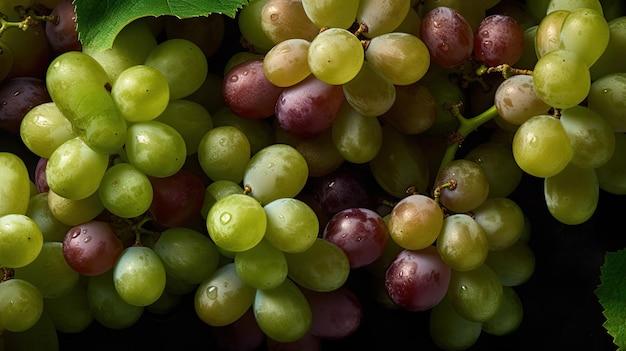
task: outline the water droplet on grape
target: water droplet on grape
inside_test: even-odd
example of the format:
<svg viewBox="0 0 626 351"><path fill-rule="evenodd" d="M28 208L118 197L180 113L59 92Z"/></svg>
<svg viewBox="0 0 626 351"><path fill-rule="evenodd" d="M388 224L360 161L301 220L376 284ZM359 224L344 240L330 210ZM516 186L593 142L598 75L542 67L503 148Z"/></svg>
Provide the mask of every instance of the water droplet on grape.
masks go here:
<svg viewBox="0 0 626 351"><path fill-rule="evenodd" d="M485 40L483 43L484 47L488 48L492 46L493 44L494 43L490 40Z"/></svg>
<svg viewBox="0 0 626 351"><path fill-rule="evenodd" d="M215 286L208 286L206 290L206 294L209 299L213 299L212 300L217 298L218 290L219 289Z"/></svg>
<svg viewBox="0 0 626 351"><path fill-rule="evenodd" d="M223 224L228 224L232 218L232 215L230 213L226 212L222 214L221 214L220 218L220 222Z"/></svg>
<svg viewBox="0 0 626 351"><path fill-rule="evenodd" d="M92 238L91 236L87 236L83 238L83 242L86 243L90 242Z"/></svg>
<svg viewBox="0 0 626 351"><path fill-rule="evenodd" d="M71 238L75 238L79 236L81 231L81 230L77 228L78 229L72 229L70 233L71 237Z"/></svg>
<svg viewBox="0 0 626 351"><path fill-rule="evenodd" d="M446 42L441 42L439 46L442 51L449 51L449 44Z"/></svg>
<svg viewBox="0 0 626 351"><path fill-rule="evenodd" d="M236 82L238 79L238 75L234 75L230 77L230 81L232 82Z"/></svg>

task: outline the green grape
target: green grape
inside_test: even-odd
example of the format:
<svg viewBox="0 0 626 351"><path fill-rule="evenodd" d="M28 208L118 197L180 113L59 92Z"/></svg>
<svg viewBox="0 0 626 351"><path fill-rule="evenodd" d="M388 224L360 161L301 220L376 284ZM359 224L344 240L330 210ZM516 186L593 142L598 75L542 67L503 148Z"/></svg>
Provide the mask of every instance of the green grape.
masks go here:
<svg viewBox="0 0 626 351"><path fill-rule="evenodd" d="M249 61L258 60L262 60L266 55L254 52L242 51L243 52L238 52L234 54L229 58L224 66L223 72L225 76L231 69L238 65ZM252 0L255 4L259 2L264 2L267 0L262 0L256 1Z"/></svg>
<svg viewBox="0 0 626 351"><path fill-rule="evenodd" d="M610 35L609 36L609 41L605 50L602 54L590 69L592 81L594 82L606 75L613 73L626 72L626 63L623 59L623 49L626 44L626 16L620 16L613 19L608 22Z"/></svg>
<svg viewBox="0 0 626 351"><path fill-rule="evenodd" d="M467 101L465 94L458 85L448 78L448 73L436 65L430 65L431 69L420 81L431 93L435 100L435 122L424 133L428 135L439 137L453 130L457 130L459 126L459 121L450 112L448 107L454 104ZM463 108L461 108L461 113L463 113Z"/></svg>
<svg viewBox="0 0 626 351"><path fill-rule="evenodd" d="M579 104L587 97L591 85L590 74L587 64L578 54L568 50L559 49L550 52L539 58L533 70L533 82L537 93L542 100L552 107L563 109L569 108Z"/></svg>
<svg viewBox="0 0 626 351"><path fill-rule="evenodd" d="M175 100L183 98L191 94L201 87L208 73L208 63L203 51L194 43L190 40L179 38L173 38L161 42L158 46L153 49L145 60L144 64L158 69L166 78L169 84L170 100Z"/></svg>
<svg viewBox="0 0 626 351"><path fill-rule="evenodd" d="M540 177L550 177L562 171L573 158L574 151L570 141L559 119L548 115L539 115L531 118L522 124L515 133L512 144L512 151L516 162L523 171L533 176ZM558 153L553 151L558 149Z"/></svg>
<svg viewBox="0 0 626 351"><path fill-rule="evenodd" d="M105 209L97 192L84 199L78 200L73 200L65 198L57 194L53 190L48 190L48 207L55 218L65 225L74 226L86 222L95 218Z"/></svg>
<svg viewBox="0 0 626 351"><path fill-rule="evenodd" d="M163 293L161 296L166 293L171 294L177 295L181 296L192 292L196 290L199 284L195 283L187 283L177 278L166 273L166 285ZM156 302L152 304L145 307L148 307L159 302Z"/></svg>
<svg viewBox="0 0 626 351"><path fill-rule="evenodd" d="M203 204L201 211L202 216L206 219L207 216L210 209L216 201L228 195L233 194L243 194L244 192L243 188L237 183L227 180L217 180L210 183L207 187L205 192L205 196Z"/></svg>
<svg viewBox="0 0 626 351"><path fill-rule="evenodd" d="M149 208L153 199L153 190L151 182L147 176L132 165L128 163L120 162L107 169L102 179L98 192L100 198L103 205L108 211L117 216L124 218L134 218L146 212Z"/></svg>
<svg viewBox="0 0 626 351"><path fill-rule="evenodd" d="M525 44L523 53L521 57L515 64L515 66L524 69L532 70L534 67L538 59L533 43L535 43L537 31L539 26L538 24L534 24L526 29L524 33L524 42L530 44Z"/></svg>
<svg viewBox="0 0 626 351"><path fill-rule="evenodd" d="M261 149L274 143L273 129L270 123L265 119L250 119L241 117L225 106L212 116L214 127L227 125L236 127L246 134L250 144L252 155L257 153Z"/></svg>
<svg viewBox="0 0 626 351"><path fill-rule="evenodd" d="M251 0L239 11L237 23L240 31L246 43L246 45L250 47L251 51L259 53L265 53L273 47L274 43L261 28L261 13L264 6L267 2L267 0Z"/></svg>
<svg viewBox="0 0 626 351"><path fill-rule="evenodd" d="M194 305L195 311L199 318L208 325L216 327L228 325L236 321L248 311L251 307L255 298L256 289L246 284L237 274L234 263L229 263L219 267L212 276L203 281L197 289L194 296Z"/></svg>
<svg viewBox="0 0 626 351"><path fill-rule="evenodd" d="M22 121L20 127L20 135L22 140L28 149L38 156L44 158L49 158L55 149L68 140L76 136L73 131L72 125L59 109L54 102L48 102L35 106L27 112Z"/></svg>
<svg viewBox="0 0 626 351"><path fill-rule="evenodd" d="M219 253L214 243L205 235L193 229L182 227L169 228L162 232L153 247L153 249L161 259L168 277L174 277L186 283L193 284L198 284L214 274L218 267L219 257Z"/></svg>
<svg viewBox="0 0 626 351"><path fill-rule="evenodd" d="M37 257L41 251L43 246L43 234L35 221L23 214L7 214L0 217L0 266L15 268L23 267L33 262Z"/></svg>
<svg viewBox="0 0 626 351"><path fill-rule="evenodd" d="M356 16L357 23L366 24L367 30L362 34L369 38L373 38L380 35L391 32L401 24L406 16L410 8L411 0L397 0L393 1L387 0L360 0Z"/></svg>
<svg viewBox="0 0 626 351"><path fill-rule="evenodd" d="M149 176L157 177L161 178L171 176L180 170L183 166L186 160L187 151L185 141L178 131L165 123L152 120L153 121L138 122L131 125L128 130L125 148L129 163L136 167L140 171Z"/></svg>
<svg viewBox="0 0 626 351"><path fill-rule="evenodd" d="M592 9L598 12L603 15L603 11L601 3L599 0L550 0L547 6L546 11L546 15L554 11L559 10L573 11L580 8L587 8Z"/></svg>
<svg viewBox="0 0 626 351"><path fill-rule="evenodd" d="M308 64L308 51L310 46L310 42L301 38L292 38L281 42L272 47L263 58L263 68L266 78L273 84L280 87L288 87L296 84L311 74Z"/></svg>
<svg viewBox="0 0 626 351"><path fill-rule="evenodd" d="M343 28L346 29L351 27L355 20L359 2L359 0L302 0L302 5L307 16L318 28L331 27Z"/></svg>
<svg viewBox="0 0 626 351"><path fill-rule="evenodd" d="M15 351L32 351L37 350L52 351L56 351L60 350L60 347L58 334L54 324L50 316L43 312L37 322L30 328L20 332L14 332L6 331L0 338L0 350L2 350L2 339L4 339L4 346L6 350Z"/></svg>
<svg viewBox="0 0 626 351"><path fill-rule="evenodd" d="M135 325L143 314L145 307L130 304L123 299L116 290L113 278L113 269L99 275L89 277L87 284L87 299L94 318L99 324L110 329L119 330L125 329Z"/></svg>
<svg viewBox="0 0 626 351"><path fill-rule="evenodd" d="M479 223L470 216L465 214L453 214L443 219L441 230L436 243L437 249L443 261L455 271L470 271L476 269L483 264L487 256L489 248L489 243L487 235Z"/></svg>
<svg viewBox="0 0 626 351"><path fill-rule="evenodd" d="M419 194L414 194L405 197L395 204L389 215L388 222L389 233L394 242L404 249L413 250L420 250L432 245L440 234L443 224L444 217L441 207L431 198L427 196Z"/></svg>
<svg viewBox="0 0 626 351"><path fill-rule="evenodd" d="M364 60L363 47L359 39L352 33L346 29L340 28L330 28L323 31L312 40L309 47L307 60L312 74L322 81L332 85L339 85L347 83L355 77L359 73Z"/></svg>
<svg viewBox="0 0 626 351"><path fill-rule="evenodd" d="M601 11L588 8L578 8L570 12L565 19L560 30L560 49L568 50L576 53L585 61L588 67L592 66L604 52L608 44L609 40L610 32L608 24Z"/></svg>
<svg viewBox="0 0 626 351"><path fill-rule="evenodd" d="M489 191L488 198L505 197L511 194L521 182L523 176L523 172L514 159L510 145L506 145L498 142L490 141L479 144L472 149L463 157L478 164L483 169L489 184Z"/></svg>
<svg viewBox="0 0 626 351"><path fill-rule="evenodd" d="M8 214L25 214L27 210L30 196L30 179L29 172L23 160L16 154L8 152L0 152L0 164L3 164L0 168L0 197L2 200L0 203L0 216Z"/></svg>
<svg viewBox="0 0 626 351"><path fill-rule="evenodd" d="M611 73L599 78L592 83L588 98L588 102L587 107L601 115L611 126L614 132L626 132L626 101L622 98L626 93L626 72L622 73Z"/></svg>
<svg viewBox="0 0 626 351"><path fill-rule="evenodd" d="M86 287L79 283L74 286L75 287L65 294L55 298L44 298L44 310L51 319L56 330L63 333L80 333L89 327L94 319L93 315L89 306Z"/></svg>
<svg viewBox="0 0 626 351"><path fill-rule="evenodd" d="M129 122L139 122L151 120L160 115L168 105L170 97L169 86L167 79L160 71L153 67L145 65L134 65L121 72L113 83L111 90L111 96L120 114Z"/></svg>
<svg viewBox="0 0 626 351"><path fill-rule="evenodd" d="M469 320L460 315L452 304L447 294L441 302L431 309L429 317L429 334L433 342L440 348L448 351L468 349L475 344L481 334L482 328L482 323Z"/></svg>
<svg viewBox="0 0 626 351"><path fill-rule="evenodd" d="M421 19L420 11L419 14L415 5L415 1L413 0L411 2L411 7L409 10L402 23L395 28L394 32L404 33L411 34L417 37L421 36L420 35Z"/></svg>
<svg viewBox="0 0 626 351"><path fill-rule="evenodd" d="M606 192L617 195L626 194L626 134L620 133L615 133L615 149L613 155L606 163L595 170L599 184L599 187Z"/></svg>
<svg viewBox="0 0 626 351"><path fill-rule="evenodd" d="M145 307L147 311L156 315L166 315L175 313L180 306L184 295L169 292L166 288L157 301Z"/></svg>
<svg viewBox="0 0 626 351"><path fill-rule="evenodd" d="M231 194L216 201L209 210L206 220L206 224L209 236L217 246L229 251L236 252L246 251L258 244L262 239L266 230L267 224L267 219L262 206L256 199L248 195L243 194Z"/></svg>
<svg viewBox="0 0 626 351"><path fill-rule="evenodd" d="M474 219L481 227L486 235L489 247L489 250L500 250L508 247L518 241L522 234L524 223L524 215L519 205L511 199L504 197L498 197L496 198L488 198L478 207L473 210L474 215Z"/></svg>
<svg viewBox="0 0 626 351"><path fill-rule="evenodd" d="M66 141L54 151L48 160L45 172L48 185L55 193L68 199L75 200L85 199L96 192L105 173L108 165L109 159L107 155L92 150L79 136Z"/></svg>
<svg viewBox="0 0 626 351"><path fill-rule="evenodd" d="M572 145L574 153L571 163L582 168L597 168L607 162L611 157L614 151L615 145L615 141L614 132L610 124L601 116L588 107L580 106L576 106L561 111L560 121Z"/></svg>
<svg viewBox="0 0 626 351"><path fill-rule="evenodd" d="M274 289L281 285L287 277L288 270L287 263L284 253L265 240L262 240L254 247L246 251L236 253L234 259L235 268L239 277L247 284L256 289Z"/></svg>
<svg viewBox="0 0 626 351"><path fill-rule="evenodd" d="M216 72L209 71L203 85L196 91L185 98L184 100L195 102L200 104L210 115L215 113L225 106L224 99L222 93L222 89L223 77Z"/></svg>
<svg viewBox="0 0 626 351"><path fill-rule="evenodd" d="M557 174L544 179L544 195L547 207L552 216L560 222L569 225L574 225L583 223L589 219L594 213L597 207L599 199L599 183L594 169L586 168L582 168L570 163L567 167Z"/></svg>
<svg viewBox="0 0 626 351"><path fill-rule="evenodd" d="M482 167L475 162L465 159L455 159L450 162L441 169L438 174L434 183L435 187L435 191L440 190L439 201L444 207L450 211L458 213L464 213L472 210L479 206L487 199L489 192L489 183L486 174Z"/></svg>
<svg viewBox="0 0 626 351"><path fill-rule="evenodd" d="M63 113L72 109L71 103L75 97L67 95L70 90L77 85L88 83L98 86L104 89L110 82L109 76L100 64L92 57L84 52L76 51L69 51L58 56L50 62L47 70L45 79L47 88L51 98L58 106Z"/></svg>
<svg viewBox="0 0 626 351"><path fill-rule="evenodd" d="M202 138L198 147L198 158L201 168L208 177L213 180L229 180L235 183L240 183L243 179L245 170L251 156L250 144L245 134L234 126L218 126L207 132Z"/></svg>
<svg viewBox="0 0 626 351"><path fill-rule="evenodd" d="M435 98L427 88L419 82L413 84L400 86L395 86L396 94L396 98L393 104L389 110L379 117L381 121L392 126L405 134L415 135L425 132L435 123L436 113Z"/></svg>
<svg viewBox="0 0 626 351"><path fill-rule="evenodd" d="M265 205L264 209L267 219L267 227L264 237L266 241L282 252L291 253L297 253L305 251L311 247L317 238L319 232L320 226L319 220L314 210L304 201L294 198L279 198Z"/></svg>
<svg viewBox="0 0 626 351"><path fill-rule="evenodd" d="M348 258L343 250L337 245L322 238L317 238L314 242L307 250L296 253L289 253L285 252L288 266L288 277L297 284L307 289L320 292L336 290L346 282L350 272L350 264Z"/></svg>
<svg viewBox="0 0 626 351"><path fill-rule="evenodd" d="M150 247L142 246L131 246L123 250L113 269L113 277L115 289L123 300L132 305L139 306L146 306L155 302L162 293L165 287L166 272L163 264L159 256Z"/></svg>
<svg viewBox="0 0 626 351"><path fill-rule="evenodd" d="M62 242L67 232L72 227L63 223L56 218L51 211L48 205L48 192L42 192L31 197L29 203L26 215L35 222L42 232L44 242Z"/></svg>
<svg viewBox="0 0 626 351"><path fill-rule="evenodd" d="M304 187L309 175L308 165L306 160L298 150L291 146L286 144L272 144L260 150L252 156L246 167L243 180L244 188L249 188L250 192L249 194L264 205L276 199L284 197L295 197Z"/></svg>
<svg viewBox="0 0 626 351"><path fill-rule="evenodd" d="M275 45L283 41L294 38L301 38L310 41L319 33L320 29L307 16L301 1L267 0L260 13L261 20L260 21L262 31L271 39Z"/></svg>
<svg viewBox="0 0 626 351"><path fill-rule="evenodd" d="M13 332L23 332L34 326L40 318L43 312L44 304L42 295L36 287L28 281L17 278L13 278L0 283L0 324L5 330Z"/></svg>
<svg viewBox="0 0 626 351"><path fill-rule="evenodd" d="M344 103L331 126L332 136L332 142L345 161L357 164L362 164L371 161L378 153L381 147L383 135L381 125L379 121L376 117L361 115L350 103Z"/></svg>
<svg viewBox="0 0 626 351"><path fill-rule="evenodd" d="M365 52L365 59L379 70L395 85L407 85L415 83L425 75L430 65L430 54L427 47L421 39L415 35L396 31L379 35L372 38L369 43Z"/></svg>
<svg viewBox="0 0 626 351"><path fill-rule="evenodd" d="M273 289L257 289L255 296L253 306L254 317L258 325L265 335L272 339L283 343L296 341L303 337L309 330L312 323L313 317L311 307L306 298L295 283L287 278L281 285Z"/></svg>
<svg viewBox="0 0 626 351"><path fill-rule="evenodd" d="M430 176L428 165L428 161L424 152L416 139L397 130L389 125L382 125L382 131L383 135L381 148L376 156L369 163L369 167L376 181L386 192L395 197L402 198L406 196L406 190L414 186L418 191L425 192L429 184Z"/></svg>
<svg viewBox="0 0 626 351"><path fill-rule="evenodd" d="M535 37L534 46L537 59L540 58L548 53L559 49L561 44L560 34L563 23L570 12L566 10L555 10L542 18L538 25Z"/></svg>
<svg viewBox="0 0 626 351"><path fill-rule="evenodd" d="M186 146L186 150L187 156L194 154L198 151L198 147L203 136L213 128L213 121L210 112L204 107L200 103L185 99L178 99L180 100L170 101L165 109L155 120L169 125L178 131L184 139Z"/></svg>
<svg viewBox="0 0 626 351"><path fill-rule="evenodd" d="M493 317L500 307L503 299L503 287L494 271L487 264L483 264L472 270L468 271L452 271L448 292L451 303L461 316L467 319L478 322L483 322Z"/></svg>
<svg viewBox="0 0 626 351"><path fill-rule="evenodd" d="M79 273L72 269L65 260L63 252L63 246L62 242L44 242L41 250L38 256L32 262L25 266L19 268L15 268L14 277L28 281L36 287L44 298L55 298L66 294L70 291L77 285L79 278Z"/></svg>
<svg viewBox="0 0 626 351"><path fill-rule="evenodd" d="M485 264L490 267L499 278L502 285L510 287L521 285L530 279L535 270L536 264L535 255L531 248L526 242L520 240L506 248L499 250L491 250L488 255Z"/></svg>
<svg viewBox="0 0 626 351"><path fill-rule="evenodd" d="M342 85L346 101L361 114L368 117L375 117L383 114L388 111L395 102L396 92L394 84L386 77L382 71L368 62L364 61L359 71L355 77Z"/></svg>
<svg viewBox="0 0 626 351"><path fill-rule="evenodd" d="M522 302L516 291L511 287L504 286L503 291L502 304L496 313L482 324L482 330L488 334L500 336L507 335L518 329L522 322L524 314Z"/></svg>

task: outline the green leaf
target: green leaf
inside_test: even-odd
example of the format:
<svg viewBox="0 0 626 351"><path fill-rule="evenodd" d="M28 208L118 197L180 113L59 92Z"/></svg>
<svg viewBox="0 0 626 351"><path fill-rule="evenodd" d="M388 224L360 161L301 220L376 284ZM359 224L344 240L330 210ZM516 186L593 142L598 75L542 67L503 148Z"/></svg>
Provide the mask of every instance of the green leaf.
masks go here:
<svg viewBox="0 0 626 351"><path fill-rule="evenodd" d="M620 351L626 350L626 299L623 298L626 294L626 250L622 250L615 252L607 252L605 255L605 262L601 268L600 277L601 281L595 293L604 309L603 314L607 318L603 326L614 339L614 344L619 347Z"/></svg>
<svg viewBox="0 0 626 351"><path fill-rule="evenodd" d="M205 16L214 13L224 14L234 19L238 10L246 4L249 0L75 0L77 30L79 34L79 39L84 46L100 50L110 48L116 36L124 26L132 21L142 17L170 15L182 18Z"/></svg>

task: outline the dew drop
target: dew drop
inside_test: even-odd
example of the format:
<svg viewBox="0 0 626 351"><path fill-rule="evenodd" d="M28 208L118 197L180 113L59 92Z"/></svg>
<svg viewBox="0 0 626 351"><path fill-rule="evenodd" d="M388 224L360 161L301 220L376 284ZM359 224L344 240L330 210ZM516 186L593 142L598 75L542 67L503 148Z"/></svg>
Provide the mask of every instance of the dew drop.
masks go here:
<svg viewBox="0 0 626 351"><path fill-rule="evenodd" d="M83 241L84 243L88 243L92 240L92 236L87 236L83 238Z"/></svg>
<svg viewBox="0 0 626 351"><path fill-rule="evenodd" d="M494 43L490 40L487 40L483 41L483 46L486 48L490 48L493 44Z"/></svg>
<svg viewBox="0 0 626 351"><path fill-rule="evenodd" d="M234 75L230 77L230 81L233 82L239 81L238 80L238 75Z"/></svg>
<svg viewBox="0 0 626 351"><path fill-rule="evenodd" d="M70 236L71 234L71 238L75 238L79 236L81 233L80 229L74 229L73 231L72 229Z"/></svg>
<svg viewBox="0 0 626 351"><path fill-rule="evenodd" d="M225 225L226 224L228 224L232 218L232 216L229 212L225 212L221 214L220 218L220 222Z"/></svg>
<svg viewBox="0 0 626 351"><path fill-rule="evenodd" d="M205 290L206 295L208 298L213 300L217 298L218 292L218 288L215 286L210 286Z"/></svg>
<svg viewBox="0 0 626 351"><path fill-rule="evenodd" d="M446 52L449 51L449 44L446 42L441 42L439 46L441 50Z"/></svg>

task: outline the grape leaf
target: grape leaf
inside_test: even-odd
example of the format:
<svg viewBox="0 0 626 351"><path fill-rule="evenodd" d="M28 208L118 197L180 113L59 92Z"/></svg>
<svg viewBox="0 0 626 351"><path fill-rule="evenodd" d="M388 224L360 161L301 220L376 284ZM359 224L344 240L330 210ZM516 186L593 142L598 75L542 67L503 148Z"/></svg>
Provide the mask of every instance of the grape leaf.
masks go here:
<svg viewBox="0 0 626 351"><path fill-rule="evenodd" d="M83 46L101 50L111 47L114 39L124 26L136 19L143 17L169 15L185 18L204 16L214 13L224 14L234 19L238 10L246 4L249 0L74 0L77 15L76 20L79 39Z"/></svg>
<svg viewBox="0 0 626 351"><path fill-rule="evenodd" d="M626 301L623 296L626 296L626 250L620 250L616 252L607 252L605 255L605 262L601 268L600 277L600 283L595 293L604 309L603 313L606 319L603 326L613 338L614 344L619 347L620 351L626 350Z"/></svg>

